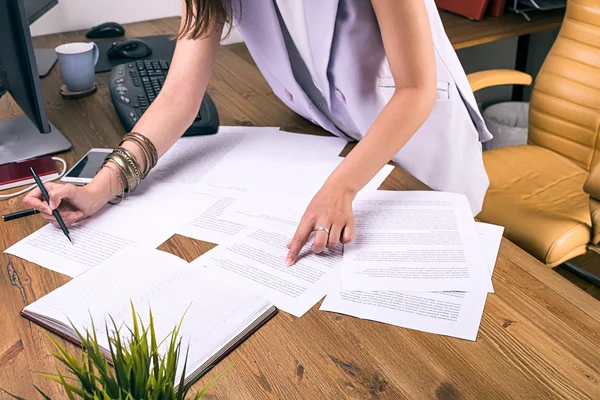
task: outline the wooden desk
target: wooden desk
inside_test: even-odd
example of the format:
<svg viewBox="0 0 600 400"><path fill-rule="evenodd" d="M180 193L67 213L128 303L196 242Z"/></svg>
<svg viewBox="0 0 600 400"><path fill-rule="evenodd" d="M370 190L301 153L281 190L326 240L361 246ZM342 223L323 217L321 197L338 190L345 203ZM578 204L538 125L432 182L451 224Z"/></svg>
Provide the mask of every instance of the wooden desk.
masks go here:
<svg viewBox="0 0 600 400"><path fill-rule="evenodd" d="M201 381L206 382L229 366L233 367L210 391L209 399L384 399L541 398L600 398L600 308L597 301L505 240L502 244L493 280L497 293L488 297L477 342L472 342L424 333L321 311L316 307L299 319L282 312L245 342ZM26 398L36 398L33 385L38 385L56 399L64 398L58 387L35 372L54 370L53 347L44 330L20 317L19 312L23 307L68 281L66 277L2 253L0 261L0 386ZM317 133L322 131L293 114L273 94L255 66L248 62L243 44L219 51L210 90L219 110L223 124L281 126L287 129ZM106 73L97 77L99 92L91 97L76 101L63 101L58 93L59 75L57 67L43 81L49 117L73 143L74 150L64 155L70 164L92 147L115 146L123 132L109 99ZM36 216L0 224L0 247L4 249L41 227L41 219ZM214 245L176 236L160 247L188 260L194 259ZM128 27L130 35L146 35L172 32L178 26L175 20L135 24ZM397 168L383 186L387 189L417 189L425 187L409 175ZM51 47L62 42L81 40L81 32L37 38L36 45ZM0 101L0 118L18 114L6 98ZM20 199L0 203L0 213L22 209Z"/></svg>
<svg viewBox="0 0 600 400"><path fill-rule="evenodd" d="M486 17L480 21L472 21L468 19L446 11L440 10L440 15L444 25L447 35L456 50L488 43L507 38L524 36L535 33L551 30L560 27L564 16L564 10L556 10L545 12L531 12L532 22L526 21L524 17L507 11L502 17Z"/></svg>

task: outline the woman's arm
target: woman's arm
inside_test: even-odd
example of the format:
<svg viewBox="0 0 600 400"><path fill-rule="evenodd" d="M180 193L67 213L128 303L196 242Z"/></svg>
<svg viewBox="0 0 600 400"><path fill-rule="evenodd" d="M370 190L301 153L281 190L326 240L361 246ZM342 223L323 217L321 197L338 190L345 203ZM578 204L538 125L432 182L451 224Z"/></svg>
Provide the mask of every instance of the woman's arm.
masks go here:
<svg viewBox="0 0 600 400"><path fill-rule="evenodd" d="M192 123L199 109L210 78L222 31L222 27L208 37L196 40L178 39L172 62L163 88L152 104L132 130L141 133L153 142L160 157L175 143ZM103 199L107 201L119 194L120 188L115 176L104 168L89 185L89 189L99 194L104 193ZM144 158L140 148L132 142L126 142L122 145L133 153L143 169ZM111 187L110 192L106 192L106 187Z"/></svg>
<svg viewBox="0 0 600 400"><path fill-rule="evenodd" d="M318 254L326 247L336 247L340 240L345 243L352 240L354 225L351 203L355 196L405 144L427 119L435 103L436 95L436 72L433 42L428 17L423 0L406 0L402 1L372 0L373 5L380 29L385 50L396 87L393 96L378 116L365 136L330 176L323 187L310 203L292 241L288 246L290 250L287 261L288 265L293 264L302 247L312 231L320 227L328 228L329 233L317 230L312 250Z"/></svg>
<svg viewBox="0 0 600 400"><path fill-rule="evenodd" d="M182 38L177 41L172 63L163 88L153 103L132 130L142 134L152 141L160 158L170 148L192 123L200 107L212 71L222 32L222 26L211 30L212 34L195 40ZM83 187L76 187L72 185L46 184L50 197L50 207L44 202L38 188L34 190L24 198L25 204L41 211L41 216L55 223L50 211L61 204L61 216L69 225L78 220L93 214L121 192L120 182L114 172L104 166L89 184ZM140 148L134 143L127 141L122 145L133 153L143 170L145 159Z"/></svg>

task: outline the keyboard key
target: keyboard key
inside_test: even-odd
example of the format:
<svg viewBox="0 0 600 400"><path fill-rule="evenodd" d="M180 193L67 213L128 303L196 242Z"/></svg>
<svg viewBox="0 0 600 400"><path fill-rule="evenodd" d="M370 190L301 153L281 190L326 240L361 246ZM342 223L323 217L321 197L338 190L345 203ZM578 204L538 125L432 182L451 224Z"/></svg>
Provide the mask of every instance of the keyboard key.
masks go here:
<svg viewBox="0 0 600 400"><path fill-rule="evenodd" d="M165 75L161 72L163 71L149 71L148 74L150 76L159 76L161 77Z"/></svg>

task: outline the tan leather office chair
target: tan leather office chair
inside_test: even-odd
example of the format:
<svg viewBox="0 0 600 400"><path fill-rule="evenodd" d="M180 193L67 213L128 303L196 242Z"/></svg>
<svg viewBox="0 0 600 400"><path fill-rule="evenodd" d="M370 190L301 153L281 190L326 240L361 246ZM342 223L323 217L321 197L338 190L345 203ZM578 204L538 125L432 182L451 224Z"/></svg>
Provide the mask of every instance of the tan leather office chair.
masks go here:
<svg viewBox="0 0 600 400"><path fill-rule="evenodd" d="M569 0L564 20L560 32L537 77L530 100L528 145L507 147L484 152L484 160L491 184L485 199L482 212L478 216L481 220L505 226L505 236L551 268L586 252L588 248L598 251L600 239L600 0ZM529 85L533 79L528 74L509 70L492 70L469 74L469 80L474 91L491 86L509 84Z"/></svg>

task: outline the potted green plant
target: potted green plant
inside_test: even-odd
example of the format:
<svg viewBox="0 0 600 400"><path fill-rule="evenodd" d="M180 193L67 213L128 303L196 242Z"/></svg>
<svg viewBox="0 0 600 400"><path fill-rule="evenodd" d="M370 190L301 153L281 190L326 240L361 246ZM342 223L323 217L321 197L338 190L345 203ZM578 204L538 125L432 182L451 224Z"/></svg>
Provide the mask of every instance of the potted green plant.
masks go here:
<svg viewBox="0 0 600 400"><path fill-rule="evenodd" d="M182 378L179 382L175 382L177 369L182 353L182 345L179 336L181 322L161 342L157 342L151 310L146 328L132 306L132 327L126 327L128 333L124 336L111 318L113 330L106 329L112 363L112 368L103 353L98 343L95 327L92 320L92 330L82 333L73 326L82 344L83 351L81 357L73 355L50 336L56 348L54 355L59 362L65 365L70 374L66 375L59 371L53 374L43 373L44 376L60 384L64 389L68 399L101 400L117 399L122 400L182 400L186 398L192 386L200 377L185 385L184 380L187 361L187 350L184 359ZM200 399L221 375L219 375L197 392L193 399ZM51 398L36 386L37 391L45 400ZM161 356L158 349L166 343L166 350ZM17 400L22 398L6 392Z"/></svg>

